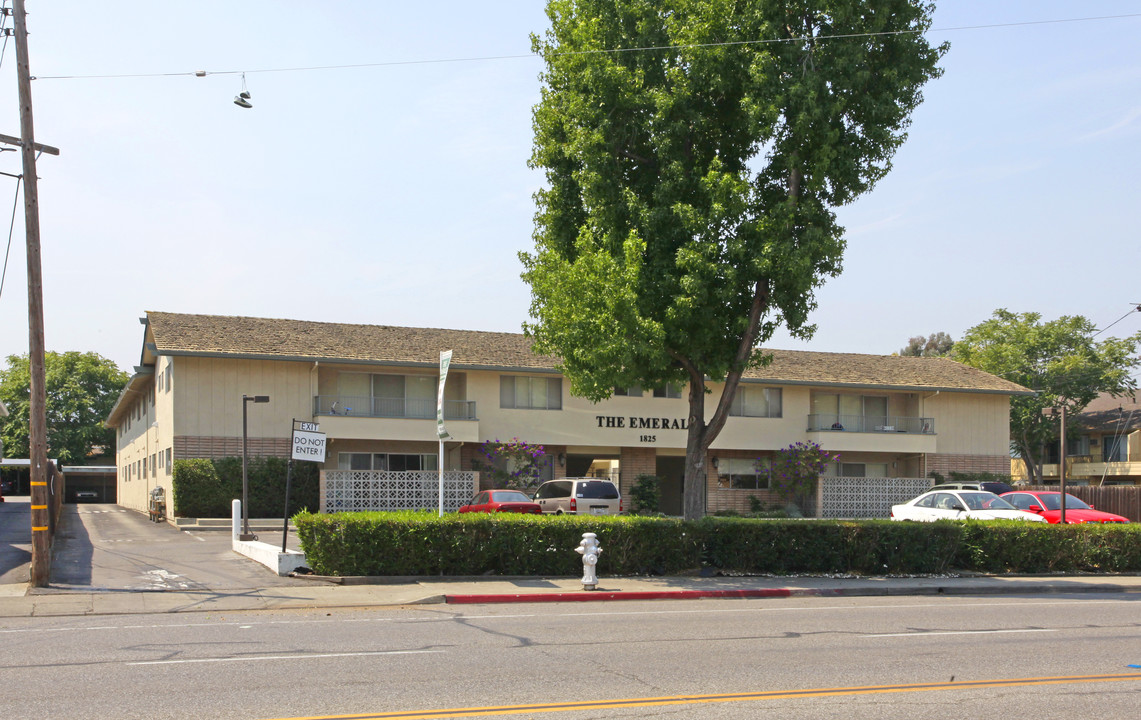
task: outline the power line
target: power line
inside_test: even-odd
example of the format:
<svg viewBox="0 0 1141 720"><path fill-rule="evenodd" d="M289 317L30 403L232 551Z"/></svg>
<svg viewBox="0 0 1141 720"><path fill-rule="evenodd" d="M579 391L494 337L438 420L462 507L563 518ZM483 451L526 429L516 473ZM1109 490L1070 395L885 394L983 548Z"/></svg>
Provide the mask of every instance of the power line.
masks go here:
<svg viewBox="0 0 1141 720"><path fill-rule="evenodd" d="M11 30L5 27L7 23L7 19L11 16L11 11L7 6L6 0L0 8L0 34L2 34L4 39L2 48L0 46L0 66L2 66Z"/></svg>
<svg viewBox="0 0 1141 720"><path fill-rule="evenodd" d="M10 254L11 244L18 205L18 201L22 176L17 176L17 180L9 232L6 252L3 265L3 269L0 273L0 299L2 295L6 277L6 270Z"/></svg>
<svg viewBox="0 0 1141 720"><path fill-rule="evenodd" d="M1095 338L1123 320L1127 317L1135 312L1141 312L1141 304L1135 304L1135 307L1113 322L1104 328L1100 330L1091 337Z"/></svg>
<svg viewBox="0 0 1141 720"><path fill-rule="evenodd" d="M812 41L867 38L900 35L992 29L1139 18L1141 13L1129 14L961 26L920 30L907 30L767 39L695 44L558 52L555 56L591 55L736 46L789 43ZM173 77L217 75L236 75L244 73L279 73L388 67L437 64L448 64L538 58L536 53L376 62L367 63L267 68L248 70L195 71L187 72L37 76L36 80L110 79Z"/></svg>

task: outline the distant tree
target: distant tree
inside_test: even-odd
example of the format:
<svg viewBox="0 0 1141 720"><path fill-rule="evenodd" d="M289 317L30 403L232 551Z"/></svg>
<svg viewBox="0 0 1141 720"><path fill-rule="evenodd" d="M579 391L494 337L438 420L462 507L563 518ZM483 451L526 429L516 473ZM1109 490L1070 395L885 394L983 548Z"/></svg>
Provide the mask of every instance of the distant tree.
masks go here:
<svg viewBox="0 0 1141 720"><path fill-rule="evenodd" d="M48 457L72 465L84 464L95 447L114 451L115 434L103 424L130 377L111 361L95 353L63 352L49 352L45 353L45 374ZM7 357L7 366L0 371L0 398L8 407L9 417L0 419L0 432L7 457L27 457L29 450L29 409L30 377L28 355Z"/></svg>
<svg viewBox="0 0 1141 720"><path fill-rule="evenodd" d="M537 193L535 253L521 255L532 294L531 323L524 325L539 352L556 356L574 394L597 402L610 396L614 387L689 385L683 515L690 520L705 514L707 451L725 424L742 372L768 361L758 347L783 324L794 337L810 338L816 288L840 272L845 241L833 209L853 202L886 174L927 81L941 74L936 65L946 46L932 47L926 38L934 5L913 0L548 0L549 32L532 43L545 62L541 102L535 107L533 167L545 170L546 186ZM725 388L711 417L706 420L707 377Z"/></svg>
<svg viewBox="0 0 1141 720"><path fill-rule="evenodd" d="M1051 412L1064 406L1072 419L1102 392L1117 396L1136 388L1136 382L1130 375L1141 363L1136 353L1141 333L1125 339L1110 338L1099 342L1094 339L1097 327L1083 316L1063 316L1054 321L1042 322L1039 313L1013 313L999 308L992 318L968 330L954 346L952 354L954 359L1037 391L1035 397L1015 396L1011 398L1010 421L1011 447L1024 461L1028 478L1033 485L1040 481L1040 469L1044 447L1058 438L1058 421Z"/></svg>
<svg viewBox="0 0 1141 720"><path fill-rule="evenodd" d="M917 336L910 338L907 346L899 351L899 356L924 357L942 357L951 354L954 343L951 337L945 332L932 333L929 337Z"/></svg>

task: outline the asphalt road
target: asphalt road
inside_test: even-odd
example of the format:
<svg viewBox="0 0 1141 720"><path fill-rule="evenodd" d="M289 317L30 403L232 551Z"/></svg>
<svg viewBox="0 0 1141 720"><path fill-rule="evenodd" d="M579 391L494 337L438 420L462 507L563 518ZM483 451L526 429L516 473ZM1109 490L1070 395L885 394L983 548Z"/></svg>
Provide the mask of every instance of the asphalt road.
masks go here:
<svg viewBox="0 0 1141 720"><path fill-rule="evenodd" d="M401 608L294 612L8 619L0 627L0 704L5 718L309 718L351 714L363 717L473 717L481 707L483 716L582 718L668 717L673 718L1004 718L1133 717L1141 696L1141 657L1141 599L1135 594L1072 597L890 598L739 600Z"/></svg>

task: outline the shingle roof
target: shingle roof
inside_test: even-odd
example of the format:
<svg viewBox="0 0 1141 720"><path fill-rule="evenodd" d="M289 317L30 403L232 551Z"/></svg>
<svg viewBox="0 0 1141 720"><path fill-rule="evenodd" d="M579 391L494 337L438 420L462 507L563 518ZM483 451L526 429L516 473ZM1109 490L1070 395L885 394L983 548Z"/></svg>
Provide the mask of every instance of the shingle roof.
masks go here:
<svg viewBox="0 0 1141 720"><path fill-rule="evenodd" d="M530 339L521 334L477 331L348 324L276 319L147 312L148 324L158 355L225 356L270 359L413 365L437 365L441 349L452 349L454 367L515 369L537 371L555 371L557 359L532 353ZM801 384L929 390L947 390L1009 394L1030 393L1024 387L947 359L775 350L769 350L774 359L768 366L747 371L745 378L779 384Z"/></svg>
<svg viewBox="0 0 1141 720"><path fill-rule="evenodd" d="M1141 408L1136 392L1117 397L1104 393L1089 403L1076 419L1077 425L1086 430L1106 432L1130 432L1141 429Z"/></svg>

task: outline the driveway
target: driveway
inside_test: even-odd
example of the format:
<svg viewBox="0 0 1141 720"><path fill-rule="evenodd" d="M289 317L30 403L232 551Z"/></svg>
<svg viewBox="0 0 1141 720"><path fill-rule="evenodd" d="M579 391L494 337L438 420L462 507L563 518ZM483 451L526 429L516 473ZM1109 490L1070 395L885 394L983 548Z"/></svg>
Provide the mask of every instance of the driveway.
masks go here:
<svg viewBox="0 0 1141 720"><path fill-rule="evenodd" d="M31 542L30 505L28 496L5 496L5 503L0 503L0 587L11 585L26 584L30 578Z"/></svg>
<svg viewBox="0 0 1141 720"><path fill-rule="evenodd" d="M229 530L183 531L165 523L151 523L146 515L111 504L66 504L63 508L54 544L49 587L35 592L70 591L135 591L198 590L221 591L307 584L307 581L280 577L264 566L232 551ZM0 584L19 585L28 581L31 546L29 508L26 498L11 498L0 506ZM278 533L258 533L263 541L280 544L282 535ZM289 547L297 549L296 538L291 536Z"/></svg>

